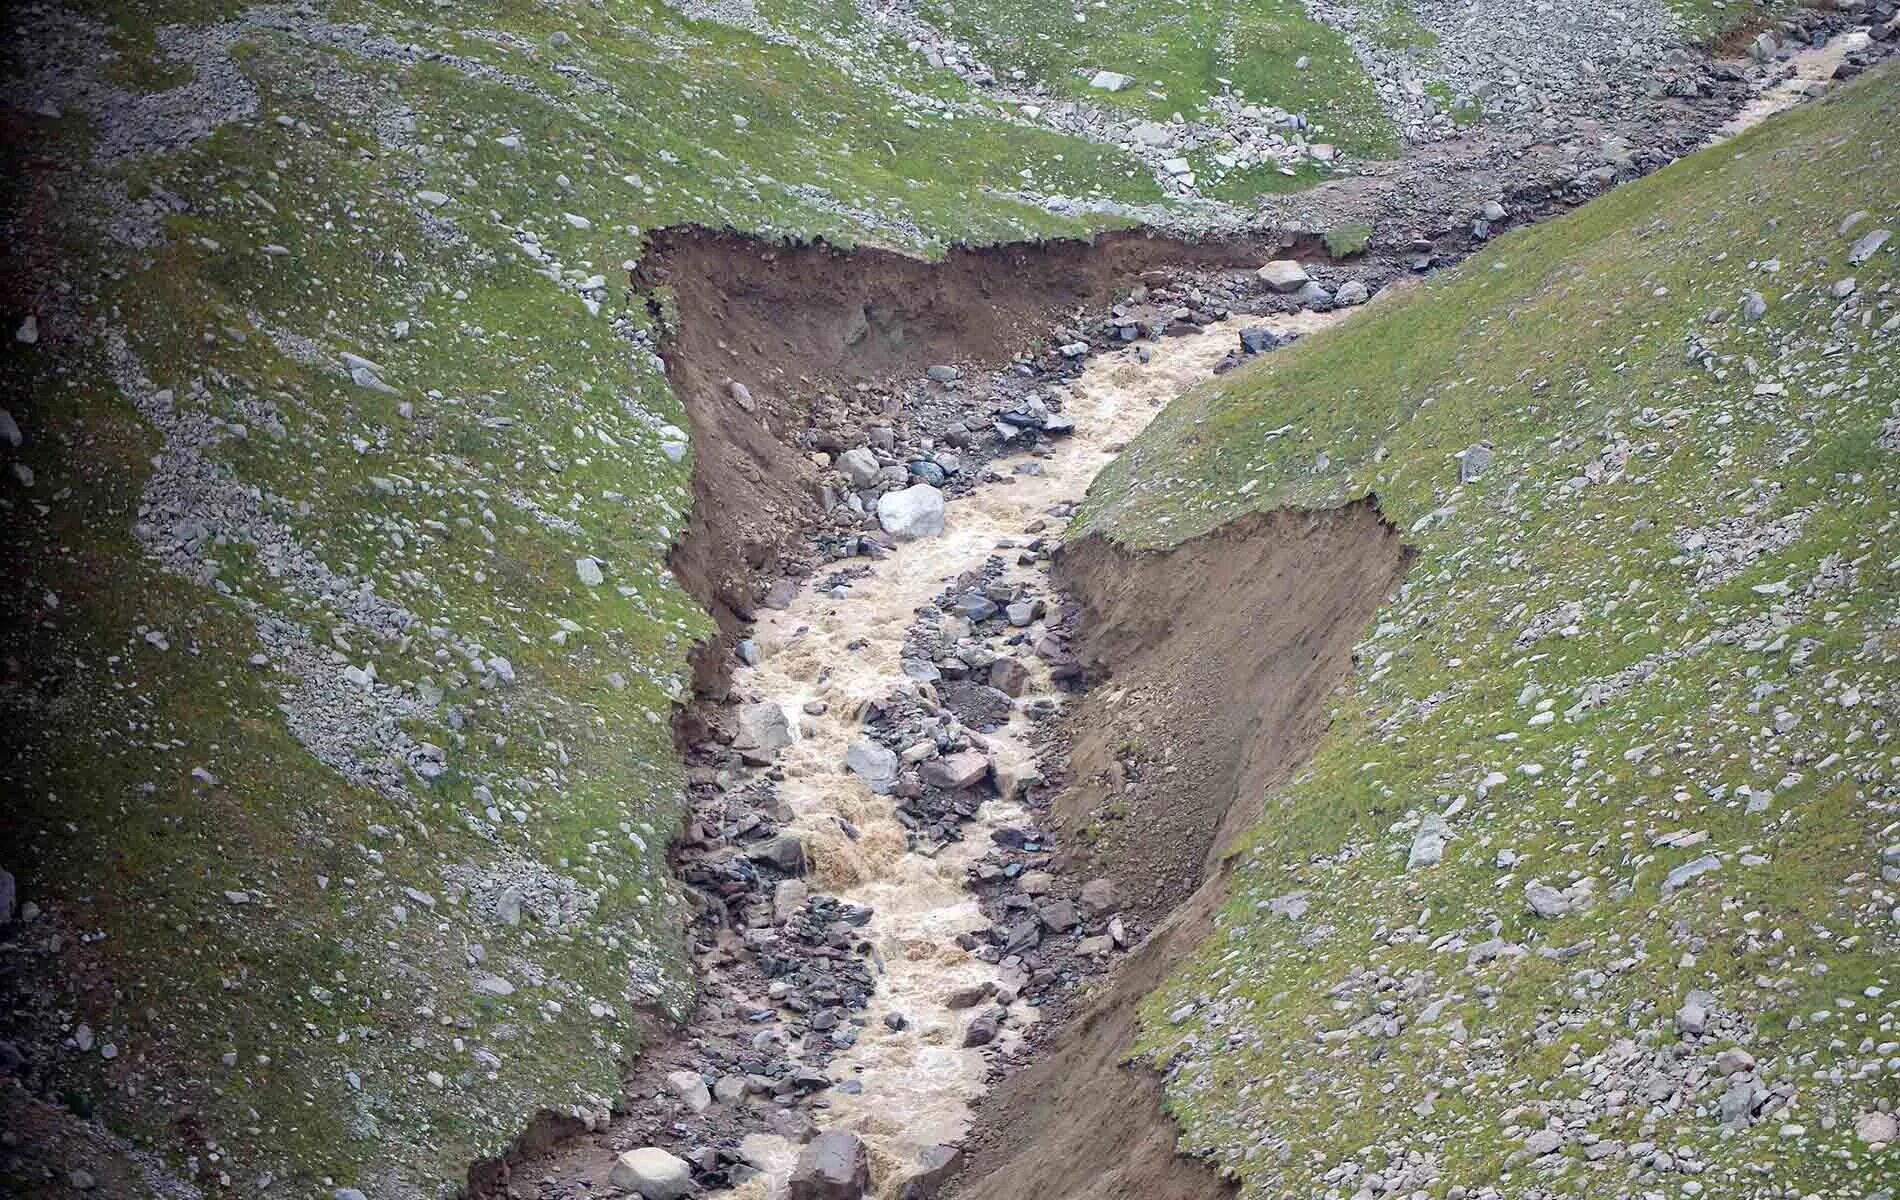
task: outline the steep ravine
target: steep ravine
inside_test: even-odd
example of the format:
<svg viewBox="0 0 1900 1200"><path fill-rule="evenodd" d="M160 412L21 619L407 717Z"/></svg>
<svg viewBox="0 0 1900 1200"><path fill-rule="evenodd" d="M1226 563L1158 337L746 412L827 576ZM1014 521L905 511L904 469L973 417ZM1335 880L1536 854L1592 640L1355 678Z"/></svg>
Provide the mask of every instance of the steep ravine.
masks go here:
<svg viewBox="0 0 1900 1200"><path fill-rule="evenodd" d="M1351 643L1401 575L1407 552L1373 506L1249 518L1162 555L1133 554L1094 536L1059 553L1054 583L1081 612L1073 628L1094 689L1069 699L1041 669L1008 725L979 740L1000 779L1024 776L1050 735L1018 719L1035 702L1062 713L1053 748L1066 764L1032 809L992 799L960 842L935 855L909 853L890 798L870 795L842 765L863 713L899 680L909 619L1038 518L1079 498L1091 474L1162 404L1207 374L1232 344L1232 328L1160 343L1135 382L1129 350L1096 356L1081 379L1061 380L1081 432L1035 477L1010 476L1007 453L992 465L1005 479L951 502L946 536L902 546L857 578L822 577L809 545L828 468L873 425L909 421L898 382L940 362L998 368L1063 328L1081 328L1140 280L1233 278L1270 257L1297 256L1335 287L1348 274L1382 289L1419 267L1454 262L1494 231L1421 213L1434 250L1415 240L1338 264L1315 235L1192 244L1135 231L1099 239L958 250L936 265L880 251L780 245L686 228L655 233L634 281L665 321L668 378L686 402L696 449L693 513L672 565L721 630L697 655L697 696L675 723L682 749L731 739L731 701L776 703L788 718L793 743L766 771L807 854L810 889L874 910L857 953L878 964L878 991L855 1018L863 1038L815 1063L843 1088L816 1103L817 1127L857 1131L869 1144L880 1194L898 1195L919 1154L946 1140L965 1144L959 1196L1224 1195L1228 1185L1175 1151L1176 1130L1151 1074L1121 1064L1132 1040L1134 1006L1205 933L1222 891L1222 848L1261 815L1251 801L1294 772L1327 724L1327 698L1350 668ZM971 957L953 941L991 919L962 884L994 830L1014 823L1048 831L1049 866L1070 881L1112 879L1130 927L1146 935L1104 978L1013 1006L988 1054L956 1045L966 1013L940 1002L947 991L975 985L1017 993L1025 979ZM510 1156L471 1171L471 1190L494 1196L531 1171L606 1184L614 1151L651 1140L652 1111L602 1126L545 1116ZM808 1129L762 1134L744 1117L722 1123L733 1156L766 1169L740 1191L775 1196ZM694 1027L664 1038L635 1069L627 1091L660 1094L667 1068L693 1063ZM1565 196L1509 195L1519 220L1570 208ZM747 634L760 657L743 664L735 650ZM1298 306L1257 294L1267 309Z"/></svg>

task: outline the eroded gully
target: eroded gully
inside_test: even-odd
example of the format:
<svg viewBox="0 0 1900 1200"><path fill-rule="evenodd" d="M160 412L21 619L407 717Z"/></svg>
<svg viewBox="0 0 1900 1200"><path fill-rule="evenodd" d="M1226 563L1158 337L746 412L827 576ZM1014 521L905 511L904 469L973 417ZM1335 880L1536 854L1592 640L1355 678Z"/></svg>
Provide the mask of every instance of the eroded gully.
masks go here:
<svg viewBox="0 0 1900 1200"><path fill-rule="evenodd" d="M1145 365L1132 348L1101 355L1066 389L1065 406L1077 428L1049 457L998 459L993 469L1012 483L989 483L948 505L943 535L901 543L838 598L828 589L808 587L785 610L766 613L752 630L760 661L735 673L734 690L779 704L794 724L794 741L777 757L778 793L796 815L791 827L807 844L813 888L875 910L865 931L882 971L858 1041L828 1063L830 1077L862 1089L833 1088L823 1127L856 1132L871 1152L879 1196L896 1196L922 1150L963 1136L987 1069L984 1050L962 1046L967 1013L949 1009L944 998L971 985L1021 986L1004 966L989 964L957 945L956 936L988 924L966 884L966 871L990 844L990 831L1026 819L1016 803L993 796L983 804L962 839L932 854L910 852L891 797L877 795L844 765L847 749L861 734L861 714L878 698L922 686L906 679L900 663L907 629L948 583L999 555L1008 582L1028 582L1045 567L1019 565L1006 551L1039 518L1059 537L1061 523L1048 514L1080 499L1097 472L1172 399L1211 375L1244 324L1283 333L1309 333L1344 314L1299 313L1224 321L1195 336L1153 342ZM981 737L998 779L1034 771L1036 750L1024 711L1040 701L1062 701L1045 666L1037 662L1007 724ZM800 1147L779 1136L755 1133L742 1146L762 1175L725 1194L760 1199L782 1195ZM1008 1049L1035 1018L1033 1007L1018 999L992 1048ZM1023 460L1039 463L1040 474L1012 473ZM901 1014L904 1028L887 1026L886 1014Z"/></svg>

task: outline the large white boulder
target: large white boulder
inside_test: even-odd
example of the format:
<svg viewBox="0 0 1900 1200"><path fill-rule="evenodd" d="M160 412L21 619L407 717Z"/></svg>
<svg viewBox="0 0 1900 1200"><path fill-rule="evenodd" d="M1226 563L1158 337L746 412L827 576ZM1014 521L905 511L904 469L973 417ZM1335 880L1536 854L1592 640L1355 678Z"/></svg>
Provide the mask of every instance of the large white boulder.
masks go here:
<svg viewBox="0 0 1900 1200"><path fill-rule="evenodd" d="M636 1192L646 1200L679 1200L690 1195L693 1187L691 1169L685 1161L658 1147L645 1147L620 1154L610 1172L609 1183L623 1191Z"/></svg>
<svg viewBox="0 0 1900 1200"><path fill-rule="evenodd" d="M942 535L945 527L945 506L942 492L935 487L921 483L900 490L886 493L879 497L877 508L880 524L884 531L901 541Z"/></svg>

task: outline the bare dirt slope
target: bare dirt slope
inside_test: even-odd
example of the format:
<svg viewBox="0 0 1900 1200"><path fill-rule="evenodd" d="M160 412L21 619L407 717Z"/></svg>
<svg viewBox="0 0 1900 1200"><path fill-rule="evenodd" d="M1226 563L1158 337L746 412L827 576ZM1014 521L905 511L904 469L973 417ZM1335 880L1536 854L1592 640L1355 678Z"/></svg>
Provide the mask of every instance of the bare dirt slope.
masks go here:
<svg viewBox="0 0 1900 1200"><path fill-rule="evenodd" d="M1334 511L1256 513L1164 552L1133 552L1093 536L1067 550L1060 574L1085 607L1083 655L1114 672L1082 701L1075 718L1074 781L1056 801L1054 817L1062 844L1076 846L1074 872L1113 878L1133 911L1165 918L1078 1017L1055 1035L1041 1061L998 1085L983 1103L971 1161L956 1194L993 1200L1070 1197L1210 1197L1230 1194L1225 1182L1175 1151L1176 1127L1162 1110L1159 1079L1147 1070L1123 1066L1135 1033L1136 1004L1207 931L1222 894L1220 847L1259 817L1259 799L1298 768L1327 724L1327 700L1350 669L1352 642L1398 583L1408 556L1397 534L1368 501Z"/></svg>

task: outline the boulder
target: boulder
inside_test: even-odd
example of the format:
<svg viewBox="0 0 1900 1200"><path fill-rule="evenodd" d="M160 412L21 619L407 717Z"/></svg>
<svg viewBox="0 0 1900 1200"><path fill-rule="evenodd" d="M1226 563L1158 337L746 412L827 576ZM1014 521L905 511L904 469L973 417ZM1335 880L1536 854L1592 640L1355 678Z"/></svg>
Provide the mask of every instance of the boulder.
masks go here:
<svg viewBox="0 0 1900 1200"><path fill-rule="evenodd" d="M1269 352L1282 344L1283 339L1271 330L1264 327L1248 327L1242 329L1238 335L1242 351L1247 354L1259 354Z"/></svg>
<svg viewBox="0 0 1900 1200"><path fill-rule="evenodd" d="M1494 461L1494 454L1491 448L1483 443L1476 443L1466 449L1459 457L1459 474L1462 482L1472 482L1482 477Z"/></svg>
<svg viewBox="0 0 1900 1200"><path fill-rule="evenodd" d="M609 1183L624 1191L637 1193L646 1200L679 1200L690 1195L693 1186L690 1166L683 1160L658 1147L644 1147L623 1153L616 1160L609 1174Z"/></svg>
<svg viewBox="0 0 1900 1200"><path fill-rule="evenodd" d="M1312 280L1300 264L1293 260L1273 260L1257 270L1256 276L1279 293L1288 294L1295 293Z"/></svg>
<svg viewBox="0 0 1900 1200"><path fill-rule="evenodd" d="M867 738L859 738L848 747L846 755L846 767L860 777L874 794L888 794L896 788L899 769L898 757L895 752Z"/></svg>
<svg viewBox="0 0 1900 1200"><path fill-rule="evenodd" d="M919 483L903 489L883 494L878 500L877 513L881 528L893 537L901 541L942 535L945 525L944 497L940 490L927 484Z"/></svg>
<svg viewBox="0 0 1900 1200"><path fill-rule="evenodd" d="M989 768L988 758L975 750L965 750L924 763L919 771L926 784L952 790L974 787L987 775Z"/></svg>
<svg viewBox="0 0 1900 1200"><path fill-rule="evenodd" d="M1039 906L1038 911L1042 923L1052 932L1061 933L1074 928L1079 922L1076 905L1067 898L1045 902Z"/></svg>
<svg viewBox="0 0 1900 1200"><path fill-rule="evenodd" d="M1861 1114L1855 1122L1855 1134L1860 1141L1875 1145L1892 1145L1900 1135L1900 1125L1892 1114L1874 1111Z"/></svg>
<svg viewBox="0 0 1900 1200"><path fill-rule="evenodd" d="M875 455L867 448L862 447L846 451L838 458L837 465L852 485L860 489L868 488L876 482L881 468Z"/></svg>
<svg viewBox="0 0 1900 1200"><path fill-rule="evenodd" d="M738 709L733 747L742 751L753 751L758 756L768 759L793 740L785 711L776 702L765 701L742 706Z"/></svg>
<svg viewBox="0 0 1900 1200"><path fill-rule="evenodd" d="M793 834L782 834L754 846L746 851L746 857L753 862L769 863L789 875L803 875L807 865L807 859L803 842Z"/></svg>
<svg viewBox="0 0 1900 1200"><path fill-rule="evenodd" d="M954 1011L974 1007L990 997L996 991L994 983L985 982L958 987L945 995L944 1006Z"/></svg>
<svg viewBox="0 0 1900 1200"><path fill-rule="evenodd" d="M809 893L808 886L800 879L785 879L778 882L773 891L773 915L775 923L783 924L794 916L803 905Z"/></svg>
<svg viewBox="0 0 1900 1200"><path fill-rule="evenodd" d="M1342 306L1353 306L1365 303L1369 299L1370 293L1366 284L1357 280L1350 280L1340 286L1334 296L1335 303Z"/></svg>
<svg viewBox="0 0 1900 1200"><path fill-rule="evenodd" d="M1407 861L1407 870L1436 865L1441 861L1446 844L1453 835L1443 817L1435 813L1430 813L1425 816L1416 832Z"/></svg>
<svg viewBox="0 0 1900 1200"><path fill-rule="evenodd" d="M712 1097L701 1076L696 1071L678 1070L668 1074L665 1079L666 1088L679 1098L695 1113L702 1113L712 1106Z"/></svg>
<svg viewBox="0 0 1900 1200"><path fill-rule="evenodd" d="M860 1200L871 1185L870 1162L866 1148L856 1134L834 1129L819 1135L801 1150L788 1181L787 1194L790 1200Z"/></svg>
<svg viewBox="0 0 1900 1200"><path fill-rule="evenodd" d="M1080 889L1079 898L1082 911L1093 917L1107 914L1120 907L1120 898L1116 886L1112 880L1105 878L1096 878L1085 882Z"/></svg>
<svg viewBox="0 0 1900 1200"><path fill-rule="evenodd" d="M916 1170L905 1183L899 1200L931 1200L962 1164L962 1154L960 1148L944 1145L934 1145L919 1154Z"/></svg>
<svg viewBox="0 0 1900 1200"><path fill-rule="evenodd" d="M1570 899L1561 892L1547 885L1535 882L1526 886L1525 894L1528 905L1537 916L1549 919L1565 915L1571 910L1572 905Z"/></svg>
<svg viewBox="0 0 1900 1200"><path fill-rule="evenodd" d="M973 1019L966 1028L962 1045L966 1048L979 1047L993 1042L1000 1031L1006 1012L1000 1008L992 1008Z"/></svg>
<svg viewBox="0 0 1900 1200"><path fill-rule="evenodd" d="M1027 686L1029 678L1027 668L1020 660L1010 657L1000 657L990 665L989 674L990 686L1012 697L1020 697Z"/></svg>
<svg viewBox="0 0 1900 1200"><path fill-rule="evenodd" d="M1131 128L1129 136L1135 143L1152 148L1158 148L1170 145L1174 139L1174 135L1169 126L1154 122L1142 122Z"/></svg>

